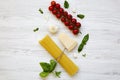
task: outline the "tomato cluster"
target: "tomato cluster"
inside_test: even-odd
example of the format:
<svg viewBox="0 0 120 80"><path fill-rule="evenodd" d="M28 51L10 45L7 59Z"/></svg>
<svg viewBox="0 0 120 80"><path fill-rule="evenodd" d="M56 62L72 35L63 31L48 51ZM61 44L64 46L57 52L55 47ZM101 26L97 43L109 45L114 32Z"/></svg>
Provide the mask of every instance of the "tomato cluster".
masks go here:
<svg viewBox="0 0 120 80"><path fill-rule="evenodd" d="M81 23L80 22L76 22L78 21L74 18L73 17L70 13L69 15L67 11L66 11L62 8L61 8L60 4L55 2L56 1L52 1L50 7L49 5L49 9L58 19L62 19L61 20L65 25L66 26L73 32L73 34L77 35L79 32L79 28L81 27Z"/></svg>

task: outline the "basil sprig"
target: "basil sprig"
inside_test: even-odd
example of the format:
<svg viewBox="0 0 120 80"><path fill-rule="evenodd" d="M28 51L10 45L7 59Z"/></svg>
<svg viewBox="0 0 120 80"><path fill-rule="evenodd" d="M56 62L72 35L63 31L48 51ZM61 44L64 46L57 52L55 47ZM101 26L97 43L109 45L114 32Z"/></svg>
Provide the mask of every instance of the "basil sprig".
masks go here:
<svg viewBox="0 0 120 80"><path fill-rule="evenodd" d="M83 39L81 43L78 48L78 52L81 52L84 47L85 44L86 46L86 44L89 39L89 34L86 34Z"/></svg>
<svg viewBox="0 0 120 80"><path fill-rule="evenodd" d="M40 74L39 73L40 77L44 78L48 76L52 71L53 73L53 71L55 68L57 64L58 63L54 60L50 60L50 63L42 62L40 62L40 66L41 66L43 70ZM59 72L55 71L55 74L57 77L61 77L59 76L61 72Z"/></svg>
<svg viewBox="0 0 120 80"><path fill-rule="evenodd" d="M64 6L66 9L69 8L69 4L68 1L65 0L64 2Z"/></svg>

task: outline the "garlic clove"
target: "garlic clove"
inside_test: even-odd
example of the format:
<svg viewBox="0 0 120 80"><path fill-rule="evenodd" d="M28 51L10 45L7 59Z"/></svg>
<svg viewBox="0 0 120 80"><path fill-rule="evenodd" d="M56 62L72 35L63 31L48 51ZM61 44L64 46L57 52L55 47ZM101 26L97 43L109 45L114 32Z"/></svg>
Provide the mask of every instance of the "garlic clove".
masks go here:
<svg viewBox="0 0 120 80"><path fill-rule="evenodd" d="M57 33L58 31L58 27L54 26L50 26L49 28L49 32L53 34Z"/></svg>

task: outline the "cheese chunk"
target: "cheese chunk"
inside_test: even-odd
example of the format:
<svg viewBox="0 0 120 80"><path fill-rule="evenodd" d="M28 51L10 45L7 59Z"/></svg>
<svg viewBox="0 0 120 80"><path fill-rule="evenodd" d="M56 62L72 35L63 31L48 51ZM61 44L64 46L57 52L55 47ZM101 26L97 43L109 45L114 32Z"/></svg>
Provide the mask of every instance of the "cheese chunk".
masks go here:
<svg viewBox="0 0 120 80"><path fill-rule="evenodd" d="M77 42L69 37L67 34L63 33L62 32L59 36L59 39L66 49L69 51L73 50L73 48L75 48L77 44Z"/></svg>
<svg viewBox="0 0 120 80"><path fill-rule="evenodd" d="M66 71L67 73L68 71L68 75L69 73L72 77L77 71L78 73L78 67L72 62L70 58L65 55L63 51L59 48L51 38L47 35L48 36L44 36L46 37L39 41L39 42L51 55L55 58ZM59 57L61 58L59 60L56 59ZM62 56L61 57L60 56L62 53Z"/></svg>

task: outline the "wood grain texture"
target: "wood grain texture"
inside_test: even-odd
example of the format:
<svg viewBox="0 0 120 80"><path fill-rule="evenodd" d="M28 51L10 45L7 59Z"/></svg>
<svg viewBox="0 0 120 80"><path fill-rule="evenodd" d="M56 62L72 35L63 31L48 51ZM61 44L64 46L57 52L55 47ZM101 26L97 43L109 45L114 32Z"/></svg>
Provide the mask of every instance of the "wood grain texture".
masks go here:
<svg viewBox="0 0 120 80"><path fill-rule="evenodd" d="M71 77L69 76L59 64L56 68L56 70L58 70L62 71L61 78L55 78L55 76L51 74L46 80L120 80L120 0L68 0L70 4L70 8L67 11L73 15L75 18L77 13L81 13L85 14L85 18L83 20L77 19L82 23L82 27L81 29L82 35L77 35L80 37L73 36L73 34L67 29L66 29L64 25L59 21L48 11L48 7L51 0L0 0L0 80L42 80L39 76L39 72L43 71L39 65L39 62L44 61L48 61L52 58L48 53L43 47L39 45L38 40L42 39L46 34L49 34L62 50L63 48L62 44L59 41L57 37L61 32L65 32L70 36L80 43L80 42L85 34L89 33L90 34L90 38L88 42L83 51L79 54L77 59L73 59L73 53L77 53L77 46L73 51L68 54L66 50L66 54L79 66L80 70L75 76ZM53 24L59 27L59 31L57 34L53 35L48 32L48 26L50 25ZM33 29L37 27L39 27L40 30L34 34ZM43 8L44 14L40 14L38 10L39 8ZM64 1L62 0L55 0L58 2L63 6ZM87 54L86 58L82 57L81 55L82 53L86 53ZM71 9L76 9L76 14L72 13ZM45 16L50 18L48 19L50 20L46 20Z"/></svg>

